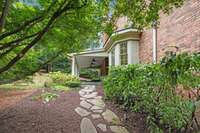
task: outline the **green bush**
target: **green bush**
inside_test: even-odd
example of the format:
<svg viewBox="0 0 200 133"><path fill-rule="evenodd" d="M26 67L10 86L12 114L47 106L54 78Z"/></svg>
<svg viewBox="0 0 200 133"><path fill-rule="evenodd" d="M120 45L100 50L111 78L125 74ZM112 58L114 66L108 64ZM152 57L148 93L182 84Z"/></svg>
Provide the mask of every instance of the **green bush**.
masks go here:
<svg viewBox="0 0 200 133"><path fill-rule="evenodd" d="M78 77L71 75L63 73L59 71L58 72L54 72L50 73L50 77L52 78L53 82L58 84L65 85L71 87L76 87L80 86L80 79Z"/></svg>
<svg viewBox="0 0 200 133"><path fill-rule="evenodd" d="M79 87L80 85L80 81L70 81L65 84L69 87L75 88L73 87Z"/></svg>
<svg viewBox="0 0 200 133"><path fill-rule="evenodd" d="M134 111L138 111L143 112L147 115L147 120L150 132L162 132L166 131L173 132L179 132L186 129L187 125L191 122L195 108L194 102L190 100L186 100L182 98L176 94L176 88L181 85L188 89L194 88L200 85L199 69L200 71L200 55L198 54L191 55L185 54L179 55L173 55L169 57L166 57L158 64L140 65L142 64L114 67L110 68L109 75L104 80L104 89L106 97L109 99L115 100L118 104L123 104L125 108L130 109Z"/></svg>
<svg viewBox="0 0 200 133"><path fill-rule="evenodd" d="M86 68L88 69L81 69L80 73L80 77L91 79L93 81L99 81L100 79L100 77L97 69L90 69Z"/></svg>

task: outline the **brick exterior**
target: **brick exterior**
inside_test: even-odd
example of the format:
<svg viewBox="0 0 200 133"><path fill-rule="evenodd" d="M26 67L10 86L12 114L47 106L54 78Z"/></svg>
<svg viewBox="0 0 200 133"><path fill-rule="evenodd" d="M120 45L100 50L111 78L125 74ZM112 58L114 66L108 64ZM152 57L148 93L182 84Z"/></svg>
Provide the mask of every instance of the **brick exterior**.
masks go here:
<svg viewBox="0 0 200 133"><path fill-rule="evenodd" d="M186 1L182 7L174 10L169 16L167 15L161 15L160 24L158 28L158 47L157 51L158 55L158 59L160 59L165 55L165 51L168 51L169 47L167 46L176 46L179 48L179 52L200 52L200 0L186 0ZM140 62L143 63L148 63L152 62L152 31L150 28L149 30L145 30L141 35L140 46L139 50Z"/></svg>

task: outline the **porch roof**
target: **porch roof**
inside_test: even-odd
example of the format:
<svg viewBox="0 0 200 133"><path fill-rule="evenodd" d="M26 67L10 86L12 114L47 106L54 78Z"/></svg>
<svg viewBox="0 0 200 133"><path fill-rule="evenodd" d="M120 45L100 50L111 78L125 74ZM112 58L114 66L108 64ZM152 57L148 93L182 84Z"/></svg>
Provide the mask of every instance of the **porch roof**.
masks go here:
<svg viewBox="0 0 200 133"><path fill-rule="evenodd" d="M93 50L85 51L78 53L74 53L70 56L74 57L75 63L76 61L77 66L79 69L82 68L88 68L92 66L92 62L97 64L93 64L93 65L97 65L97 66L101 64L104 60L107 56L108 58L108 53L103 49L95 49Z"/></svg>

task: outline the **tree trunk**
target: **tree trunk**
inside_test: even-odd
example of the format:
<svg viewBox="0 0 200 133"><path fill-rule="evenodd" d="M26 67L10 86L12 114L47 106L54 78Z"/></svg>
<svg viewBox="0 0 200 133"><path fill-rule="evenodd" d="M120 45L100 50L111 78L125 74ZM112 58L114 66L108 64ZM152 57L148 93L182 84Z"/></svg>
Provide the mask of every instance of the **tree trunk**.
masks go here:
<svg viewBox="0 0 200 133"><path fill-rule="evenodd" d="M5 25L7 14L8 16L8 12L10 0L3 0L3 8L2 13L0 19L0 34L2 32Z"/></svg>

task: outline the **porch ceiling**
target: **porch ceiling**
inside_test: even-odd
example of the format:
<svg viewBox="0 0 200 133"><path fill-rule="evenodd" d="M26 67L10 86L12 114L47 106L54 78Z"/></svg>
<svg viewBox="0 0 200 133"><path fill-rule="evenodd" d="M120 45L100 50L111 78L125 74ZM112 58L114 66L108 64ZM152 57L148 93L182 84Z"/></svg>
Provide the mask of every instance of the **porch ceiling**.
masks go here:
<svg viewBox="0 0 200 133"><path fill-rule="evenodd" d="M101 50L96 50L85 52L80 53L72 55L75 56L75 60L77 64L79 69L82 68L87 68L91 67L91 63L95 61L96 65L101 65L106 57L108 57L108 55L103 49Z"/></svg>

